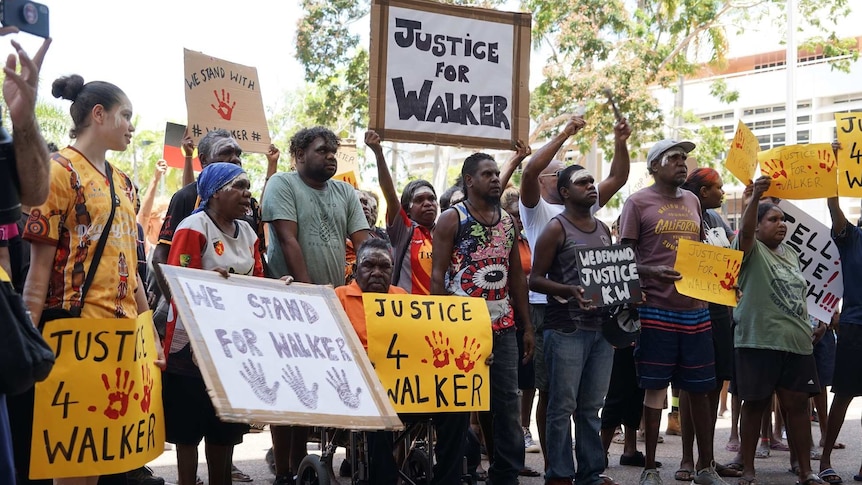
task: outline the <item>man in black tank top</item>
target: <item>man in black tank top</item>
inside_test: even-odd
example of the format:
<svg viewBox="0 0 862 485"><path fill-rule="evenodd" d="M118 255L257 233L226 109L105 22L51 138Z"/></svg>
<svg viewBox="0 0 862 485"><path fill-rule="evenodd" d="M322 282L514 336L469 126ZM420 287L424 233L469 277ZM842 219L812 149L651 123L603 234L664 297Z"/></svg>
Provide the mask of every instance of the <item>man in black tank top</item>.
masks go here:
<svg viewBox="0 0 862 485"><path fill-rule="evenodd" d="M610 230L591 214L590 207L596 202L597 192L593 176L581 166L573 165L562 170L557 176L557 188L565 207L563 212L551 219L537 240L530 280L530 289L548 296L543 332L544 357L547 371L549 402L546 421L546 440L547 452L546 485L571 484L573 479L578 483L615 483L612 479L601 474L605 468L605 453L599 434L601 423L598 413L608 389L613 361L613 349L602 334L602 324L607 315L607 310L595 308L590 300L584 298L577 265L577 251L584 248L609 246L611 242ZM569 419L575 418L577 470L571 453L572 439Z"/></svg>

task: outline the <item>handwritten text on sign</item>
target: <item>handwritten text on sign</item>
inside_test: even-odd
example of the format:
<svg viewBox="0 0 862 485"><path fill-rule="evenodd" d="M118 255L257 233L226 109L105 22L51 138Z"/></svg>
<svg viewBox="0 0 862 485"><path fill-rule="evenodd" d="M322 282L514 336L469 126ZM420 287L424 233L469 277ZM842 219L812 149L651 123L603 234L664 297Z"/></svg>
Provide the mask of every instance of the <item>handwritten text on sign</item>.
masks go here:
<svg viewBox="0 0 862 485"><path fill-rule="evenodd" d="M759 150L759 143L756 137L746 125L740 120L724 166L744 184L748 184L752 182L754 173L757 166L757 154Z"/></svg>
<svg viewBox="0 0 862 485"><path fill-rule="evenodd" d="M641 301L642 297L634 252L630 244L597 248L581 249L577 250L577 260L581 285L584 289L584 297L593 301L594 305L599 307Z"/></svg>
<svg viewBox="0 0 862 485"><path fill-rule="evenodd" d="M855 197L862 197L862 111L853 113L836 113L835 117L837 132L837 141L841 144L841 148L838 152L838 177L839 181L838 191L840 196Z"/></svg>
<svg viewBox="0 0 862 485"><path fill-rule="evenodd" d="M843 296L844 288L839 253L831 237L830 229L788 201L782 200L778 206L784 211L787 230L784 242L791 246L799 252L800 265L808 285L807 296L807 305L808 313L822 321L829 322L838 302Z"/></svg>
<svg viewBox="0 0 862 485"><path fill-rule="evenodd" d="M678 293L712 303L735 307L737 303L736 287L743 255L742 251L719 247L685 239L680 239L674 268L683 278L674 283Z"/></svg>
<svg viewBox="0 0 862 485"><path fill-rule="evenodd" d="M796 145L775 148L757 153L762 174L772 177L772 183L765 195L788 199L811 199L831 197L837 195L837 163L830 144L822 144Z"/></svg>
<svg viewBox="0 0 862 485"><path fill-rule="evenodd" d="M184 69L184 79L189 131L196 145L207 132L220 128L228 130L244 150L249 152L266 153L270 144L270 138L256 69L212 57L199 52L184 49L185 60Z"/></svg>
<svg viewBox="0 0 862 485"><path fill-rule="evenodd" d="M47 322L43 335L56 354L56 363L49 377L36 385L34 426L32 437L30 478L37 479L84 476L119 473L142 466L160 455L164 448L164 424L162 402L161 371L155 366L156 352L151 315L148 311L137 319L64 319Z"/></svg>
<svg viewBox="0 0 862 485"><path fill-rule="evenodd" d="M299 284L287 285L280 281L235 275L225 280L214 272L167 266L162 265L178 310L217 413L224 421L253 421L280 424L309 424L356 429L398 429L402 426L375 377L374 372L333 290L323 286Z"/></svg>
<svg viewBox="0 0 862 485"><path fill-rule="evenodd" d="M367 324L369 357L374 362L377 374L397 412L456 412L488 410L490 405L489 368L484 361L492 351L491 325L486 303L482 299L447 296L394 295L365 293L363 297Z"/></svg>

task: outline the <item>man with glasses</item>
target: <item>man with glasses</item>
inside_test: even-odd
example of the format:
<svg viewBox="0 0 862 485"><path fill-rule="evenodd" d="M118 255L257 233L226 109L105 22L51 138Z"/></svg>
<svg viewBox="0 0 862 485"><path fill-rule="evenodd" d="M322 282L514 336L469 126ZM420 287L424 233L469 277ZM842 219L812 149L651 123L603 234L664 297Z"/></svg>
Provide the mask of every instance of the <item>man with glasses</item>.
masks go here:
<svg viewBox="0 0 862 485"><path fill-rule="evenodd" d="M565 167L562 161L555 158L565 142L581 130L586 124L582 116L572 116L562 131L534 153L524 168L521 181L519 208L524 231L532 253L535 255L535 245L539 235L550 220L563 211L564 206L557 189L557 174ZM536 337L534 357L535 381L539 396L536 414L540 445L546 462L545 441L546 412L548 401L548 388L547 375L543 359L542 326L547 299L546 295L529 291L530 316L534 326ZM630 160L626 142L631 133L631 129L625 119L620 119L614 127L615 143L614 155L608 176L597 185L598 197L590 212L594 215L627 182L630 168Z"/></svg>
<svg viewBox="0 0 862 485"><path fill-rule="evenodd" d="M647 167L655 183L631 195L625 203L620 219L620 238L635 248L642 291L646 294L646 301L639 309L641 332L635 355L639 385L645 392L643 413L646 441L645 465L640 480L640 485L660 485L662 481L656 468L655 455L662 409L669 383L687 394L698 447L697 473L692 484L725 484L714 468L711 410L708 394L716 385L712 336L710 316L705 302L679 294L673 283L682 277L673 268L680 239L703 241L700 203L694 194L681 188L687 177L686 155L696 147L692 142L666 139L658 142L648 152Z"/></svg>

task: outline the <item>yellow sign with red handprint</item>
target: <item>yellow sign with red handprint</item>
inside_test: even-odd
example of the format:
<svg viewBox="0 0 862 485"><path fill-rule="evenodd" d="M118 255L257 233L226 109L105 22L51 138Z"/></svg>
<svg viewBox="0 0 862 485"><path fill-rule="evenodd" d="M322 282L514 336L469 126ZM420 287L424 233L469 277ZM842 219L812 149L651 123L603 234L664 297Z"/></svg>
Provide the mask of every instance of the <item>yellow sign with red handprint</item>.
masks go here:
<svg viewBox="0 0 862 485"><path fill-rule="evenodd" d="M490 318L484 299L449 296L400 295L364 293L363 297L367 326L369 359L374 363L376 372L395 410L400 413L454 412L489 410L490 406L490 390L488 356L492 353L493 343Z"/></svg>
<svg viewBox="0 0 862 485"><path fill-rule="evenodd" d="M826 198L836 196L838 191L837 162L830 144L821 143L819 144L795 145L775 148L757 153L757 157L762 174L772 177L772 183L765 195L792 200Z"/></svg>
<svg viewBox="0 0 862 485"><path fill-rule="evenodd" d="M862 197L862 112L852 112L848 113L836 113L835 115L837 139L842 148L838 151L838 195L848 197Z"/></svg>
<svg viewBox="0 0 862 485"><path fill-rule="evenodd" d="M709 302L733 307L737 306L737 291L739 272L743 256L743 251L729 249L680 238L674 268L683 278L674 282L679 293L687 296Z"/></svg>
<svg viewBox="0 0 862 485"><path fill-rule="evenodd" d="M759 150L759 143L757 138L743 122L739 121L737 129L725 162L725 167L744 184L749 184L753 181L753 177L757 166L757 154Z"/></svg>
<svg viewBox="0 0 862 485"><path fill-rule="evenodd" d="M30 478L37 479L88 476L119 473L142 466L159 456L164 449L165 432L162 399L161 371L154 365L157 355L151 311L133 319L64 319L47 322L43 335L56 354L56 363L49 377L36 385L34 418L31 451Z"/></svg>

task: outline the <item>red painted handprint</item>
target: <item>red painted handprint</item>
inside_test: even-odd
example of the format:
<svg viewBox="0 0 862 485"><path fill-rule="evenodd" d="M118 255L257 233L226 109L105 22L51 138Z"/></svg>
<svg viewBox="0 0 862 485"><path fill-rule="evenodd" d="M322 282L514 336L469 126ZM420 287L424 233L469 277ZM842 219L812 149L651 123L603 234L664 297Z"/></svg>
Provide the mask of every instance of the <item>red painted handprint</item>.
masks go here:
<svg viewBox="0 0 862 485"><path fill-rule="evenodd" d="M142 364L143 395L140 401L140 405L142 412L149 413L154 382L149 364Z"/></svg>
<svg viewBox="0 0 862 485"><path fill-rule="evenodd" d="M784 166L784 162L781 160L771 159L765 162L765 166L772 172L771 176L774 180L782 177L786 179L788 178L787 172Z"/></svg>
<svg viewBox="0 0 862 485"><path fill-rule="evenodd" d="M450 364L450 354L454 354L454 349L449 347L450 343L448 338L444 336L442 332L432 331L432 338L426 335L425 339L427 343L432 350L434 359L433 364L435 368L441 368ZM422 362L427 364L427 359L423 359Z"/></svg>
<svg viewBox="0 0 862 485"><path fill-rule="evenodd" d="M236 105L236 102L231 103L230 97L230 93L222 89L220 99L216 90L213 91L219 106L211 103L211 107L216 110L220 117L225 120L231 120L233 110Z"/></svg>
<svg viewBox="0 0 862 485"><path fill-rule="evenodd" d="M836 161L833 157L833 153L828 150L818 150L818 157L820 160L819 167L829 173L834 169L836 165Z"/></svg>
<svg viewBox="0 0 862 485"><path fill-rule="evenodd" d="M108 393L108 404L104 411L104 415L110 419L115 420L125 415L128 409L130 395L135 384L134 380L130 380L130 371L123 372L121 368L116 368L116 378L115 387L112 389L107 375L103 373L101 378L105 388ZM138 399L138 395L134 394L134 399Z"/></svg>
<svg viewBox="0 0 862 485"><path fill-rule="evenodd" d="M727 270L723 278L720 282L721 287L727 290L731 290L736 288L736 278L737 278L740 266L740 262L738 261L728 260L727 265ZM716 273L714 273L715 278L720 276Z"/></svg>
<svg viewBox="0 0 862 485"><path fill-rule="evenodd" d="M481 358L481 354L479 352L481 346L474 337L470 342L468 347L468 337L464 336L463 352L455 360L456 367L465 372L470 372L474 367L477 361Z"/></svg>

